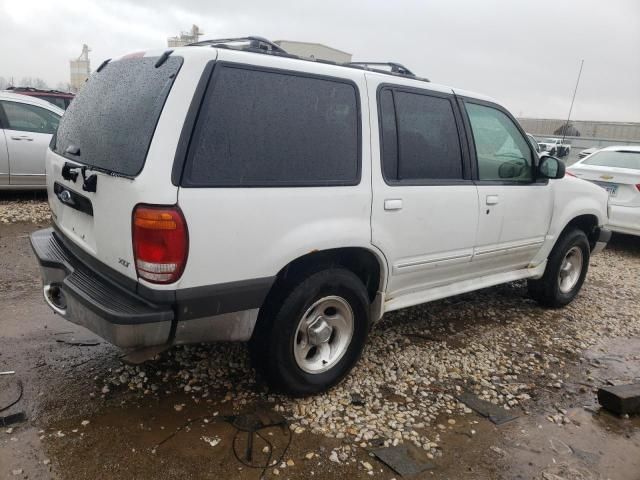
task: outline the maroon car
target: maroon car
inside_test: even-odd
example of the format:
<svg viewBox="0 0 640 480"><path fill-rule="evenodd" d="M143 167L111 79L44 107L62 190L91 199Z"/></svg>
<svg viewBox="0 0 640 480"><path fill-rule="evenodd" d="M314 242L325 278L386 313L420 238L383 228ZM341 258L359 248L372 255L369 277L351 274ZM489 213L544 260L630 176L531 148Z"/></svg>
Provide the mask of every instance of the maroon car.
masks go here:
<svg viewBox="0 0 640 480"><path fill-rule="evenodd" d="M54 90L45 90L28 87L16 87L10 86L6 90L19 94L37 97L53 104L64 110L66 110L73 99L75 95L71 93Z"/></svg>

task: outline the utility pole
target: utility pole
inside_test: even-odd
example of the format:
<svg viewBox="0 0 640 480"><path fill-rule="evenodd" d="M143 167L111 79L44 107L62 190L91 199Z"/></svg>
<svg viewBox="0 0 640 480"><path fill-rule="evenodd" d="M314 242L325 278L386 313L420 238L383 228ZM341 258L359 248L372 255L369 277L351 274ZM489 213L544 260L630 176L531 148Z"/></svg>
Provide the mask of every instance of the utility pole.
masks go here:
<svg viewBox="0 0 640 480"><path fill-rule="evenodd" d="M570 119L571 114L575 99L580 79L582 70L583 69L584 59L582 59L577 80L574 91L573 96L570 107L569 112L566 123L563 130L562 143L564 143L565 138Z"/></svg>

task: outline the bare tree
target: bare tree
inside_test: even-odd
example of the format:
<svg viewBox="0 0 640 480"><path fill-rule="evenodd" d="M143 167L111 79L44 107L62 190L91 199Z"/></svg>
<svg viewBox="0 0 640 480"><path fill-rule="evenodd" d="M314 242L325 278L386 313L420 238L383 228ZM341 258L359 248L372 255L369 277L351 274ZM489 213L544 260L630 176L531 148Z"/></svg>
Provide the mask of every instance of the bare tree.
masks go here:
<svg viewBox="0 0 640 480"><path fill-rule="evenodd" d="M56 86L56 90L64 92L70 92L71 90L71 85L67 82L59 82Z"/></svg>
<svg viewBox="0 0 640 480"><path fill-rule="evenodd" d="M33 87L39 89L47 89L49 88L47 84L43 79L39 78L36 77L33 81Z"/></svg>
<svg viewBox="0 0 640 480"><path fill-rule="evenodd" d="M9 84L8 83L8 82L4 77L0 76L0 90L5 90Z"/></svg>

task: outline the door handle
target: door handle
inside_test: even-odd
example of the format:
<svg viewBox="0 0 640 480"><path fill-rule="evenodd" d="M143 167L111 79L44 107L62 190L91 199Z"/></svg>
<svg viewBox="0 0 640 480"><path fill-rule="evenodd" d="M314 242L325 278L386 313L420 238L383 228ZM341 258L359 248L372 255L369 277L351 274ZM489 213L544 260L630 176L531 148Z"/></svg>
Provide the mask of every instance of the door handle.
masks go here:
<svg viewBox="0 0 640 480"><path fill-rule="evenodd" d="M19 141L23 140L28 141L33 141L33 138L29 137L25 135L21 135L23 136L12 136L11 139L14 140Z"/></svg>
<svg viewBox="0 0 640 480"><path fill-rule="evenodd" d="M486 198L486 204L489 205L495 205L499 203L499 196L497 195L487 195Z"/></svg>
<svg viewBox="0 0 640 480"><path fill-rule="evenodd" d="M402 200L403 199L386 199L384 202L384 209L388 211L395 210L401 210L403 205Z"/></svg>

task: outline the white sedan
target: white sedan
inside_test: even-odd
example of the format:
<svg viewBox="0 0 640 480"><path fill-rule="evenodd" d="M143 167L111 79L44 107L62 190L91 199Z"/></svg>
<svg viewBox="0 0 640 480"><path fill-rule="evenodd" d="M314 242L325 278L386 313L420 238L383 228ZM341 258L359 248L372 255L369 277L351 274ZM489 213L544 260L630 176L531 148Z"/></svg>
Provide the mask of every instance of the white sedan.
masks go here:
<svg viewBox="0 0 640 480"><path fill-rule="evenodd" d="M65 111L48 102L29 96L0 91L0 190L33 189L45 189L45 155L52 136L56 131L61 117Z"/></svg>
<svg viewBox="0 0 640 480"><path fill-rule="evenodd" d="M640 236L640 146L613 146L601 149L584 158L567 168L566 173L597 184L609 192L609 227L612 231Z"/></svg>

